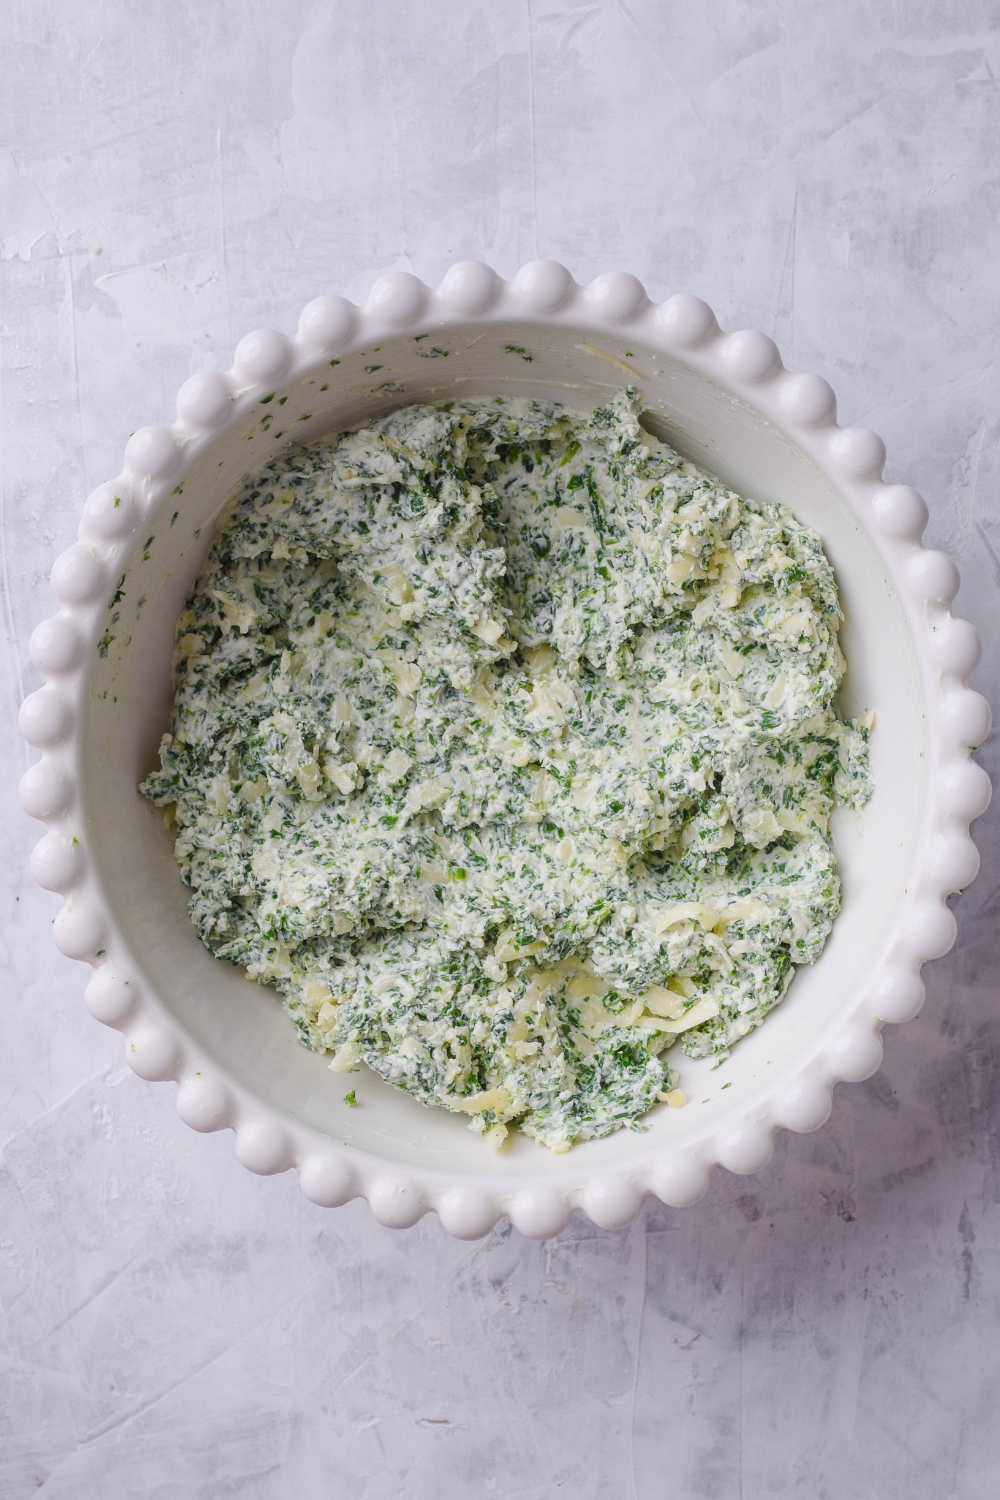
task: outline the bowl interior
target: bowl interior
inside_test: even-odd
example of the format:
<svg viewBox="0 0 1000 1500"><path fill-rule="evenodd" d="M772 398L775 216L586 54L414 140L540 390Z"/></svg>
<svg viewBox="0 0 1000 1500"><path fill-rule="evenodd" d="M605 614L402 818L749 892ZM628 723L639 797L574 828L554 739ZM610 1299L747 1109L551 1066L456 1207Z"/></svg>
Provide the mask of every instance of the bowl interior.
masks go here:
<svg viewBox="0 0 1000 1500"><path fill-rule="evenodd" d="M919 671L904 614L885 567L851 503L778 426L719 385L639 339L513 321L382 340L298 377L201 444L178 491L154 507L137 538L101 649L92 660L82 745L88 838L109 905L147 987L210 1065L289 1118L331 1137L392 1160L467 1174L572 1177L704 1135L795 1071L851 1007L883 948L893 907L902 893L921 816L925 733ZM209 954L194 932L163 816L140 797L136 786L157 761L158 742L170 719L173 626L202 564L220 511L245 475L286 445L349 427L399 405L474 395L536 395L587 411L630 382L642 392L647 427L746 496L782 502L820 533L837 574L846 618L841 639L849 667L841 704L848 714L877 710L871 753L876 792L862 815L837 813L835 836L844 889L843 909L820 961L799 971L783 1004L718 1067L671 1053L690 1105L653 1112L646 1134L622 1132L555 1158L517 1133L503 1152L491 1153L460 1117L422 1107L363 1069L348 1080L329 1072L325 1060L302 1048L273 991L258 986ZM348 1087L356 1087L359 1108L344 1105Z"/></svg>

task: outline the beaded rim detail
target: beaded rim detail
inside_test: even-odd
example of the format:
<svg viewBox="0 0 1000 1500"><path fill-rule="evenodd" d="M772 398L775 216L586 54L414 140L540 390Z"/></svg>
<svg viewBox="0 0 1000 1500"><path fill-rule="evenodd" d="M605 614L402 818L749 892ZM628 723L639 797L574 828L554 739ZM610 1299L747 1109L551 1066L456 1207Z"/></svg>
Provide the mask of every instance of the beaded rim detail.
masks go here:
<svg viewBox="0 0 1000 1500"><path fill-rule="evenodd" d="M338 296L320 296L304 308L295 337L261 329L240 340L231 371L194 375L180 387L174 424L141 428L128 441L122 475L94 490L85 504L77 542L57 558L50 577L60 610L35 628L28 651L47 681L20 706L19 725L24 738L43 753L19 783L23 810L49 825L30 862L37 883L65 897L53 928L61 952L93 965L85 1000L94 1018L125 1033L129 1065L145 1080L176 1080L178 1114L195 1131L233 1128L237 1158L248 1170L267 1175L295 1167L306 1197L331 1208L362 1195L381 1224L404 1228L433 1210L451 1235L477 1239L506 1214L523 1234L541 1239L557 1234L574 1210L609 1229L631 1221L648 1191L674 1207L693 1203L705 1192L714 1163L740 1174L758 1171L771 1156L775 1129L815 1131L829 1116L833 1083L870 1077L882 1061L880 1026L912 1019L924 1000L921 965L951 949L957 925L945 899L974 879L980 861L968 825L989 806L991 781L968 753L990 733L990 706L966 684L981 649L975 628L949 611L960 579L951 558L921 545L928 509L916 489L881 482L886 447L870 429L838 426L834 391L819 375L787 372L774 341L753 329L724 334L704 301L681 293L655 306L635 276L612 271L582 287L555 261L526 264L509 283L479 261L454 264L436 290L404 271L379 276L363 309ZM770 418L851 498L908 608L910 633L923 670L935 767L927 788L927 837L915 854L910 906L870 983L831 1037L752 1111L733 1112L702 1141L650 1159L640 1171L604 1170L573 1186L554 1186L527 1173L500 1181L395 1165L292 1122L237 1084L214 1076L182 1033L131 976L127 946L116 929L85 847L63 836L77 793L76 731L84 672L98 613L146 507L182 478L194 455L239 416L241 400L315 370L334 353L414 328L448 329L474 318L492 321L512 317L606 332L627 328Z"/></svg>

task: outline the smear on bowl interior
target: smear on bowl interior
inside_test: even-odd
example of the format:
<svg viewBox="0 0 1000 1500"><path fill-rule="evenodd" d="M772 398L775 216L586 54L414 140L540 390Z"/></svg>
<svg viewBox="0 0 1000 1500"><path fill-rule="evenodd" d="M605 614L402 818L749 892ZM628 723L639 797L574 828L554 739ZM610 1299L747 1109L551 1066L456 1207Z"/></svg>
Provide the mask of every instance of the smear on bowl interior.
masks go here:
<svg viewBox="0 0 1000 1500"><path fill-rule="evenodd" d="M327 444L289 448L244 483L178 624L174 718L143 794L174 811L177 854L198 932L210 951L279 991L305 1045L331 1054L335 1073L365 1065L424 1103L462 1113L494 1145L514 1123L554 1151L638 1122L677 1085L676 1054L721 1058L783 998L796 966L817 959L839 908L839 884L828 820L837 802L857 808L868 798L867 721L843 722L833 706L843 673L836 583L818 536L780 505L745 500L644 431L632 391L587 415L545 402L501 398L407 407Z"/></svg>

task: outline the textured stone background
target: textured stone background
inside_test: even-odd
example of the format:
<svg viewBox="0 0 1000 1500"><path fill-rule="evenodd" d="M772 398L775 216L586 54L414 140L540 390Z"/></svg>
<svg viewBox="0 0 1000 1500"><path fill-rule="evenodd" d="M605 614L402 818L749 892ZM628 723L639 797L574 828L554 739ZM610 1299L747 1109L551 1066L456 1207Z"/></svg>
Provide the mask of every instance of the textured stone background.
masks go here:
<svg viewBox="0 0 1000 1500"><path fill-rule="evenodd" d="M375 270L406 267L434 281L454 258L485 257L507 276L536 253L564 259L580 281L618 265L636 271L656 298L684 288L708 298L726 327L757 326L777 337L790 367L822 370L839 390L842 420L874 425L888 441L891 477L919 484L932 504L931 538L958 557L964 580L958 603L987 639L979 686L995 681L1000 621L1000 511L997 500L1000 153L1000 36L990 0L822 0L317 0L7 1L0 40L0 275L2 287L2 735L0 937L4 998L0 1052L0 1496L74 1500L396 1500L805 1496L813 1500L965 1500L995 1495L1000 1457L1000 1116L997 996L998 812L977 825L984 872L959 905L959 947L928 970L929 998L918 1021L887 1036L885 1068L866 1085L838 1089L832 1122L814 1137L780 1137L774 1161L755 1179L720 1174L702 1204L679 1213L652 1202L628 1230L604 1233L574 1219L558 1241L533 1245L504 1228L472 1247L449 1241L432 1218L401 1234L380 1229L362 1205L325 1213L302 1200L293 1179L256 1180L234 1163L230 1137L199 1139L176 1120L171 1087L145 1085L123 1067L119 1039L90 1020L81 1002L83 970L58 956L48 932L57 901L31 886L24 866L38 831L18 810L12 787L29 758L12 727L19 698L35 681L24 650L32 625L52 607L44 578L90 487L117 468L130 430L171 416L173 391L189 372L228 362L235 340L258 324L292 327L301 303L325 289L363 295Z"/></svg>

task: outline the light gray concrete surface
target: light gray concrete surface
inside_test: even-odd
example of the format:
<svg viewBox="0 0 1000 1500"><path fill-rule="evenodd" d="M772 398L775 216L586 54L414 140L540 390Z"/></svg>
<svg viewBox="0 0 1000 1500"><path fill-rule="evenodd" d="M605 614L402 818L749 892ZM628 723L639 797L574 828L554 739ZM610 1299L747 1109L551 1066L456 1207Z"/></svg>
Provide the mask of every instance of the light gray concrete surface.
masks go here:
<svg viewBox="0 0 1000 1500"><path fill-rule="evenodd" d="M292 1179L256 1180L235 1164L229 1135L200 1139L177 1121L172 1086L147 1086L124 1068L119 1042L83 1009L84 970L60 958L49 937L57 900L31 886L25 862L39 829L18 811L14 784L29 758L12 725L21 694L36 682L25 653L31 626L52 608L45 577L91 486L116 469L130 430L172 416L174 390L190 372L229 362L233 342L256 325L292 326L301 303L323 290L363 294L375 270L403 267L434 281L454 258L485 257L506 275L537 253L565 260L580 281L613 266L634 270L657 298L684 289L706 296L726 327L757 326L776 336L791 368L821 370L837 387L843 420L874 425L888 441L890 476L919 485L932 505L931 536L963 569L958 607L985 635L984 691L996 680L1000 615L1000 507L997 496L1000 153L1000 37L990 1L806 0L316 0L8 1L0 30L0 286L2 290L2 694L0 1173L0 1497L70 1500L391 1500L703 1497L707 1500L979 1500L1000 1484L1000 1023L998 1019L998 812L976 825L984 870L958 906L959 946L928 970L928 1002L916 1023L887 1033L885 1068L866 1085L838 1088L832 1121L814 1137L780 1137L773 1162L754 1179L719 1174L706 1200L684 1212L649 1203L630 1229L603 1233L575 1219L558 1241L533 1245L503 1227L476 1246L451 1242L431 1218L400 1234L377 1227L361 1204L326 1213L303 1201Z"/></svg>

